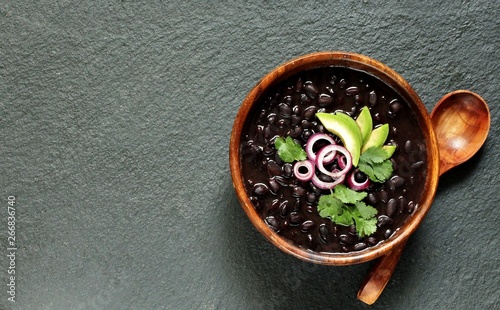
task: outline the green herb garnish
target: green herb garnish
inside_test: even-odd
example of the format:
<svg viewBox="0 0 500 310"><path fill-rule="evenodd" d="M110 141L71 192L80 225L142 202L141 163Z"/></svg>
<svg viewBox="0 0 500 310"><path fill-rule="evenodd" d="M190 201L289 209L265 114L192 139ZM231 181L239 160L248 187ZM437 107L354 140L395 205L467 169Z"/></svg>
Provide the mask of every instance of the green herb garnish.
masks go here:
<svg viewBox="0 0 500 310"><path fill-rule="evenodd" d="M285 138L280 137L276 138L275 143L275 148L277 149L279 157L285 162L290 163L297 161L305 160L307 157L306 153L301 146L301 145L296 142L289 136Z"/></svg>
<svg viewBox="0 0 500 310"><path fill-rule="evenodd" d="M339 225L349 226L355 223L356 231L360 237L371 235L376 231L377 227L377 218L376 220L377 209L368 205L361 200L367 196L367 192L357 192L348 188L342 184L338 184L329 195L324 195L320 197L317 208L321 217L330 217L333 222Z"/></svg>
<svg viewBox="0 0 500 310"><path fill-rule="evenodd" d="M392 162L389 160L390 156L382 147L370 147L362 154L361 154L358 167L360 171L366 174L370 180L375 182L382 183L390 177L393 173L393 169Z"/></svg>

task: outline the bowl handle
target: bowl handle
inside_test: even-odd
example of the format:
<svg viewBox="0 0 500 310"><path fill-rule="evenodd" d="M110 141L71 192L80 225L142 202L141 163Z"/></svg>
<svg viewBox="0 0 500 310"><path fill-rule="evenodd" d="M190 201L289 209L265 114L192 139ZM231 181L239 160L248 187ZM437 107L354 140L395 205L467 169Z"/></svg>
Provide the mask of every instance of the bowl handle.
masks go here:
<svg viewBox="0 0 500 310"><path fill-rule="evenodd" d="M378 261L372 266L370 271L360 288L357 295L358 299L369 305L373 304L381 294L391 277L396 267L402 253L408 240L407 238L406 240L387 254L378 259Z"/></svg>

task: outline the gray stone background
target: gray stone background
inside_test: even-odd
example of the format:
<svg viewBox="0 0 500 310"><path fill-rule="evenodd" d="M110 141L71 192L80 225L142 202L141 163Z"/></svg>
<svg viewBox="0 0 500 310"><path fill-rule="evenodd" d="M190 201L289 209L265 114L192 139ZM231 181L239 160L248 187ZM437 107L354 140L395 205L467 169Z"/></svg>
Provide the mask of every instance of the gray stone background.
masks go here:
<svg viewBox="0 0 500 310"><path fill-rule="evenodd" d="M0 1L0 237L0 309L500 309L499 188L499 138L500 4L497 0L387 1L332 1L328 3L294 1L220 2L200 3L196 1L40 1ZM410 82L430 111L442 95L457 89L469 89L483 96L491 108L492 127L485 145L475 158L442 176L434 205L421 227L411 238L394 275L379 301L370 308L356 299L356 293L371 263L345 267L314 266L282 253L265 240L251 225L236 200L228 166L228 143L233 120L245 95L265 73L292 57L321 50L342 50L365 54L389 65ZM16 303L7 301L7 196L16 194Z"/></svg>

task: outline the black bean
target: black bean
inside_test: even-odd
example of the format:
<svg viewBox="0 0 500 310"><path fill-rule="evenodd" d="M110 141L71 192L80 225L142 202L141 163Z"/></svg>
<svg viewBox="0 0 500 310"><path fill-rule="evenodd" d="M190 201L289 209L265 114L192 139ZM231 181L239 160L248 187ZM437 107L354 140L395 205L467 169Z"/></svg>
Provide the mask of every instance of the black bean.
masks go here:
<svg viewBox="0 0 500 310"><path fill-rule="evenodd" d="M371 236L371 238L370 236L367 240L370 245L374 245L378 243L378 241L376 237Z"/></svg>
<svg viewBox="0 0 500 310"><path fill-rule="evenodd" d="M417 169L421 167L424 163L424 161L418 161L412 164L412 168Z"/></svg>
<svg viewBox="0 0 500 310"><path fill-rule="evenodd" d="M306 94L309 98L314 99L316 98L319 92L318 88L311 82L309 81L307 82L306 82L304 86L304 90Z"/></svg>
<svg viewBox="0 0 500 310"><path fill-rule="evenodd" d="M395 99L390 102L390 108L392 113L396 115L397 114L402 110L402 106L400 102L396 99Z"/></svg>
<svg viewBox="0 0 500 310"><path fill-rule="evenodd" d="M311 235L313 234L307 234L306 239L308 242L308 246L311 250L312 249L316 246L316 243L313 236Z"/></svg>
<svg viewBox="0 0 500 310"><path fill-rule="evenodd" d="M281 130L283 128L290 125L291 121L289 118L286 118L278 120L278 125Z"/></svg>
<svg viewBox="0 0 500 310"><path fill-rule="evenodd" d="M249 198L252 203L252 204L256 210L260 210L262 206L261 202L258 198L254 196L250 196L250 198Z"/></svg>
<svg viewBox="0 0 500 310"><path fill-rule="evenodd" d="M286 229L290 226L288 221L286 219L281 223L281 227L284 231Z"/></svg>
<svg viewBox="0 0 500 310"><path fill-rule="evenodd" d="M285 163L283 166L283 170L284 174L282 174L286 177L292 177L293 173L293 168L292 164L288 163Z"/></svg>
<svg viewBox="0 0 500 310"><path fill-rule="evenodd" d="M335 93L333 88L329 86L326 86L325 88L329 94L333 95Z"/></svg>
<svg viewBox="0 0 500 310"><path fill-rule="evenodd" d="M306 231L307 231L313 227L314 226L314 222L311 220L307 220L303 222L301 226L301 230L305 232Z"/></svg>
<svg viewBox="0 0 500 310"><path fill-rule="evenodd" d="M393 220L389 217L386 215L379 215L377 219L377 226L380 227L387 225L391 225L393 222Z"/></svg>
<svg viewBox="0 0 500 310"><path fill-rule="evenodd" d="M289 131L289 135L293 138L296 139L300 138L303 132L303 131L302 127L298 126L297 126L293 128Z"/></svg>
<svg viewBox="0 0 500 310"><path fill-rule="evenodd" d="M369 94L369 102L371 106L374 106L377 102L377 96L375 92L376 91L371 91Z"/></svg>
<svg viewBox="0 0 500 310"><path fill-rule="evenodd" d="M270 214L274 213L278 208L280 206L280 202L279 199L275 199L269 203L268 206L268 210Z"/></svg>
<svg viewBox="0 0 500 310"><path fill-rule="evenodd" d="M388 195L386 191L384 190L380 190L379 192L379 196L382 202L386 203L388 200Z"/></svg>
<svg viewBox="0 0 500 310"><path fill-rule="evenodd" d="M279 114L280 116L284 118L290 118L292 114L292 108L288 105L284 103L282 103L278 106Z"/></svg>
<svg viewBox="0 0 500 310"><path fill-rule="evenodd" d="M321 240L326 243L327 241L328 243L328 238L329 232L327 226L325 224L321 224L319 227L319 235Z"/></svg>
<svg viewBox="0 0 500 310"><path fill-rule="evenodd" d="M292 113L295 115L300 115L302 112L302 107L299 105L295 105L292 109Z"/></svg>
<svg viewBox="0 0 500 310"><path fill-rule="evenodd" d="M399 202L399 208L400 212L403 212L405 210L406 206L406 198L403 196L401 196L398 198Z"/></svg>
<svg viewBox="0 0 500 310"><path fill-rule="evenodd" d="M345 234L341 234L339 237L339 238L341 242L342 243L346 244L350 244L354 243L353 237L349 235Z"/></svg>
<svg viewBox="0 0 500 310"><path fill-rule="evenodd" d="M325 127L320 123L318 124L317 124L316 128L316 132L318 132L325 133L326 131Z"/></svg>
<svg viewBox="0 0 500 310"><path fill-rule="evenodd" d="M381 120L380 112L379 114L378 112L373 115L373 120L377 122L380 122Z"/></svg>
<svg viewBox="0 0 500 310"><path fill-rule="evenodd" d="M405 143L405 144L404 148L407 153L410 154L412 150L412 147L413 145L411 140L407 140Z"/></svg>
<svg viewBox="0 0 500 310"><path fill-rule="evenodd" d="M299 197L304 196L306 192L304 188L298 185L295 185L292 189L292 195L295 197Z"/></svg>
<svg viewBox="0 0 500 310"><path fill-rule="evenodd" d="M284 101L287 105L291 105L293 102L292 96L288 95L284 97Z"/></svg>
<svg viewBox="0 0 500 310"><path fill-rule="evenodd" d="M387 216L392 217L393 217L396 212L397 208L397 203L396 199L392 198L387 202Z"/></svg>
<svg viewBox="0 0 500 310"><path fill-rule="evenodd" d="M368 246L367 245L365 242L360 242L356 244L355 244L353 248L355 251L359 251L364 249Z"/></svg>
<svg viewBox="0 0 500 310"><path fill-rule="evenodd" d="M277 120L278 118L276 114L272 113L270 114L269 114L267 118L268 120L268 124L274 124Z"/></svg>
<svg viewBox="0 0 500 310"><path fill-rule="evenodd" d="M290 202L289 204L288 200L284 200L279 206L279 213L281 217L285 218L290 208Z"/></svg>
<svg viewBox="0 0 500 310"><path fill-rule="evenodd" d="M368 201L371 205L375 205L378 201L378 199L376 195L374 193L370 192L367 197Z"/></svg>
<svg viewBox="0 0 500 310"><path fill-rule="evenodd" d="M347 83L345 79L340 79L339 83L339 87L340 89L344 89L346 87Z"/></svg>
<svg viewBox="0 0 500 310"><path fill-rule="evenodd" d="M301 125L304 129L310 129L314 127L315 126L313 122L311 121L306 120L302 120Z"/></svg>
<svg viewBox="0 0 500 310"><path fill-rule="evenodd" d="M320 94L319 98L318 99L318 105L321 107L327 107L333 104L333 99L330 95L326 94Z"/></svg>
<svg viewBox="0 0 500 310"><path fill-rule="evenodd" d="M289 186L290 179L286 179L281 176L278 176L278 175L274 177L274 180L279 184L282 186Z"/></svg>
<svg viewBox="0 0 500 310"><path fill-rule="evenodd" d="M356 86L351 86L346 89L346 94L350 96L351 96L355 95L359 93L359 88Z"/></svg>
<svg viewBox="0 0 500 310"><path fill-rule="evenodd" d="M386 231L385 229L384 236L387 240L392 234L392 230L391 229L387 229Z"/></svg>
<svg viewBox="0 0 500 310"><path fill-rule="evenodd" d="M290 225L295 226L299 225L302 220L302 217L300 213L296 212L291 212L290 217L290 221L289 219Z"/></svg>
<svg viewBox="0 0 500 310"><path fill-rule="evenodd" d="M279 224L275 217L273 216L267 216L265 219L266 222L273 230L278 231L279 229Z"/></svg>
<svg viewBox="0 0 500 310"><path fill-rule="evenodd" d="M293 115L291 118L291 125L294 126L298 125L300 124L302 120L300 116L296 115Z"/></svg>
<svg viewBox="0 0 500 310"><path fill-rule="evenodd" d="M391 178L388 182L390 187L392 191L393 190L400 187L405 183L405 179L402 177L398 175L396 175L392 177Z"/></svg>
<svg viewBox="0 0 500 310"><path fill-rule="evenodd" d="M350 225L348 229L348 230L351 235L355 235L357 234L356 227L355 225Z"/></svg>
<svg viewBox="0 0 500 310"><path fill-rule="evenodd" d="M301 94L300 101L303 104L309 104L311 101L311 99L305 94Z"/></svg>
<svg viewBox="0 0 500 310"><path fill-rule="evenodd" d="M265 126L264 128L264 132L263 132L265 140L266 139L270 139L273 134L274 130L273 129L274 126Z"/></svg>
<svg viewBox="0 0 500 310"><path fill-rule="evenodd" d="M314 204L316 202L317 198L316 194L312 192L309 193L308 192L305 198L306 202L306 203L310 204Z"/></svg>
<svg viewBox="0 0 500 310"><path fill-rule="evenodd" d="M412 201L410 201L407 206L407 209L408 213L412 213L415 209L415 203Z"/></svg>
<svg viewBox="0 0 500 310"><path fill-rule="evenodd" d="M279 183L275 180L271 178L268 183L269 183L269 188L273 194L277 194L279 192L280 188L280 187Z"/></svg>
<svg viewBox="0 0 500 310"><path fill-rule="evenodd" d="M274 147L267 145L263 148L263 154L268 157L272 156L273 155L275 151Z"/></svg>
<svg viewBox="0 0 500 310"><path fill-rule="evenodd" d="M301 136L304 141L307 141L314 133L313 131L309 129L305 129L302 134Z"/></svg>
<svg viewBox="0 0 500 310"><path fill-rule="evenodd" d="M262 196L267 194L269 191L269 190L268 186L262 183L258 183L253 186L253 193L258 196Z"/></svg>
<svg viewBox="0 0 500 310"><path fill-rule="evenodd" d="M322 192L322 190L316 186L311 182L309 182L309 187L314 194L316 194L316 196L320 196ZM317 197L316 198L317 200Z"/></svg>
<svg viewBox="0 0 500 310"><path fill-rule="evenodd" d="M313 119L316 113L317 109L315 106L310 106L304 110L304 116L303 114L304 119L309 120Z"/></svg>

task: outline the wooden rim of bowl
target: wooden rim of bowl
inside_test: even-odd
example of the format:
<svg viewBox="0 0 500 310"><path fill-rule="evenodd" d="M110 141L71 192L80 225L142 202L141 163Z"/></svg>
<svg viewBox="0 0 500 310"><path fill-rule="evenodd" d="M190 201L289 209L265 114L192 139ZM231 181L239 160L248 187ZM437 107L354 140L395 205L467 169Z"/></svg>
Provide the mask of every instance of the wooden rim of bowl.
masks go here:
<svg viewBox="0 0 500 310"><path fill-rule="evenodd" d="M304 55L289 61L277 67L262 78L248 94L241 105L234 122L230 140L229 160L232 179L240 204L254 226L261 233L273 244L283 251L308 262L329 265L350 265L368 261L388 253L407 239L417 228L429 210L435 195L439 176L439 157L437 143L429 115L422 101L406 80L393 70L382 63L364 55L354 53L338 51L327 51ZM270 87L292 75L300 71L331 65L348 67L364 71L377 77L398 92L412 107L422 128L426 144L427 174L422 196L415 211L392 236L376 245L363 250L344 253L321 253L300 248L271 229L259 216L252 204L244 188L244 180L241 170L240 151L241 137L247 117L255 103L259 101L260 96Z"/></svg>

